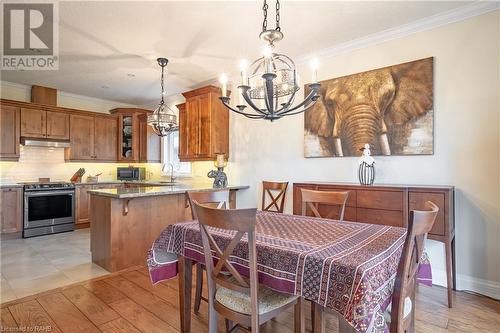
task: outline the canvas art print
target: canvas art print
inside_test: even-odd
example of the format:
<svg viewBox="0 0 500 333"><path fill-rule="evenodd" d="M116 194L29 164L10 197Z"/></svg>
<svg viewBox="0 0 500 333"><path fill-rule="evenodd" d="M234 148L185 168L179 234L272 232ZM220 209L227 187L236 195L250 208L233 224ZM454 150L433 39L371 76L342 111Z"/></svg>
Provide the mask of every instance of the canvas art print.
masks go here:
<svg viewBox="0 0 500 333"><path fill-rule="evenodd" d="M370 144L372 155L408 155L433 154L433 57L333 79L321 81L321 99L305 113L305 157L360 156L365 144Z"/></svg>

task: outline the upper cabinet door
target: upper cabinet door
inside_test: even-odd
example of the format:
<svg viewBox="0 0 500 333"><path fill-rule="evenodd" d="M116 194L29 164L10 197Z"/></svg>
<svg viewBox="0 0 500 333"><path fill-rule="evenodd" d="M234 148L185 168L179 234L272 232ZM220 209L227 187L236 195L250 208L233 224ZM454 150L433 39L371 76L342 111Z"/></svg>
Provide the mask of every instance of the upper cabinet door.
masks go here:
<svg viewBox="0 0 500 333"><path fill-rule="evenodd" d="M35 109L31 109L21 108L21 136L25 137L36 138L46 138L46 111Z"/></svg>
<svg viewBox="0 0 500 333"><path fill-rule="evenodd" d="M212 154L212 142L211 119L211 103L210 94L199 95L198 98L199 103L198 110L199 123L198 157L201 158L211 158Z"/></svg>
<svg viewBox="0 0 500 333"><path fill-rule="evenodd" d="M94 126L95 130L94 145L95 159L102 161L117 161L117 154L118 122L118 118L104 118L96 117Z"/></svg>
<svg viewBox="0 0 500 333"><path fill-rule="evenodd" d="M199 153L200 141L200 103L198 97L194 97L186 100L186 116L187 120L185 129L185 133L179 132L179 135L187 135L187 144L186 155L189 159L197 157Z"/></svg>
<svg viewBox="0 0 500 333"><path fill-rule="evenodd" d="M70 137L70 119L69 114L65 113L58 112L54 112L46 111L46 134L47 138L51 139L55 139L68 140Z"/></svg>
<svg viewBox="0 0 500 333"><path fill-rule="evenodd" d="M94 148L94 117L90 116L76 115L70 115L70 139L71 147L66 150L67 154L69 153L69 159L67 155L66 160L67 159L72 160L91 160L95 159Z"/></svg>
<svg viewBox="0 0 500 333"><path fill-rule="evenodd" d="M187 124L187 117L186 106L185 103L177 105L179 112L179 121L178 119L179 127L179 159L182 160L186 160L188 157L188 147Z"/></svg>
<svg viewBox="0 0 500 333"><path fill-rule="evenodd" d="M0 116L0 160L19 160L20 142L20 109L16 107L1 105Z"/></svg>

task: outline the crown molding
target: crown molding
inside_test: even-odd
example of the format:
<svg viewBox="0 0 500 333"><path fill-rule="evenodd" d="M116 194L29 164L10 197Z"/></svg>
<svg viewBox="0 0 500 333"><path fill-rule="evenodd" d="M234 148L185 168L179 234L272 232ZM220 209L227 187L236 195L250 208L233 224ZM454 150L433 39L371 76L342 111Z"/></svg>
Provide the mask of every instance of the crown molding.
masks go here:
<svg viewBox="0 0 500 333"><path fill-rule="evenodd" d="M77 100L88 101L105 104L116 104L116 107L139 107L136 105L130 104L117 101L88 96L76 94L64 91L57 89L58 96L68 97ZM24 84L7 81L2 80L0 83L0 89L2 85L3 86L15 88L19 89L24 90L29 94L31 93L31 89L32 85L28 85Z"/></svg>
<svg viewBox="0 0 500 333"><path fill-rule="evenodd" d="M385 30L326 48L319 50L313 54L308 54L297 58L297 63L302 64L306 63L315 57L321 58L325 58L367 47L373 45L400 38L419 32L428 30L484 14L496 10L500 9L500 2L492 1L478 1L473 3L445 12L431 16L409 23L396 27Z"/></svg>

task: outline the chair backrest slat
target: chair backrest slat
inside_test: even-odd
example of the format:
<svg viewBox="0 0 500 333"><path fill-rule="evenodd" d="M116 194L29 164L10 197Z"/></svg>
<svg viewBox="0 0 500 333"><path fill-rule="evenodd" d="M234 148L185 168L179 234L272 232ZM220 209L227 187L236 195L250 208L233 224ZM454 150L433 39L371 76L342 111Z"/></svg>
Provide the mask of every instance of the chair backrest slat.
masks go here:
<svg viewBox="0 0 500 333"><path fill-rule="evenodd" d="M195 210L194 210L192 202L196 201L201 204L215 207L219 209L229 209L229 205L230 195L229 190L216 190L212 191L188 191L187 194L191 209L192 217L193 219L197 219Z"/></svg>
<svg viewBox="0 0 500 333"><path fill-rule="evenodd" d="M413 304L411 312L415 311L414 300L416 281L416 277L423 254L425 241L428 233L432 228L437 215L439 211L439 207L429 201L425 204L429 210L425 211L411 211L409 220L408 229L402 253L397 272L392 299L390 333L396 333L405 332L409 321L415 319L412 312L413 319L408 317L404 321L404 312L405 298L409 297Z"/></svg>
<svg viewBox="0 0 500 333"><path fill-rule="evenodd" d="M262 206L262 211L272 211L276 212L283 213L284 209L285 198L288 182L277 182L263 181ZM269 201L266 200L269 198Z"/></svg>
<svg viewBox="0 0 500 333"><path fill-rule="evenodd" d="M238 245L240 245L245 234L247 235L248 251L249 261L256 260L255 251L255 237L256 209L240 209L226 210L216 209L200 204L194 199L192 203L199 221L204 249L209 288L218 284L232 290L243 292L251 293L252 284L252 280L257 281L257 273L256 266L249 265L250 269L250 284L242 276L229 260L229 258ZM222 251L208 228L211 227L235 232L233 238L225 245ZM224 267L234 280L230 280L227 275L220 274ZM216 253L217 263L214 267L214 261L212 253Z"/></svg>
<svg viewBox="0 0 500 333"><path fill-rule="evenodd" d="M344 216L345 206L349 195L349 191L337 192L339 191L323 191L313 190L301 188L302 202L302 215L306 216L307 212L307 208L309 208L315 217L328 218L335 218L334 216L337 212L337 206L338 208L338 213L336 218L341 221L343 220ZM332 206L328 213L321 215L318 208L320 204Z"/></svg>

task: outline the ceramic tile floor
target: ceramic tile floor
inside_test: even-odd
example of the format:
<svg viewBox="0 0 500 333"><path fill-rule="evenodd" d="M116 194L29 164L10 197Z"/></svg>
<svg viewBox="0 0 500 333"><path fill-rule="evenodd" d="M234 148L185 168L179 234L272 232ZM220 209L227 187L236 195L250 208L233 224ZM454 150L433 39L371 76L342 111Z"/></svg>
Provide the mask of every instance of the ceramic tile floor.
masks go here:
<svg viewBox="0 0 500 333"><path fill-rule="evenodd" d="M9 301L70 284L109 274L106 270L92 263L90 249L90 229L82 229L71 232L25 239L2 240L0 253L1 275L1 290L0 303Z"/></svg>

